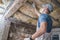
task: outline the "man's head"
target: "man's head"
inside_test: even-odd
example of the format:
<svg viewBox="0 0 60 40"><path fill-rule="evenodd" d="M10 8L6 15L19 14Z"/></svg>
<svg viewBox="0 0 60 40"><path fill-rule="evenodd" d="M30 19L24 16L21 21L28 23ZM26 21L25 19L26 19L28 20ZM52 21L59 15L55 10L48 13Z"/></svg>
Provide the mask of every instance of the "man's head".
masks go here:
<svg viewBox="0 0 60 40"><path fill-rule="evenodd" d="M53 5L51 4L43 4L41 9L39 10L41 14L42 13L47 13L47 14L53 11Z"/></svg>

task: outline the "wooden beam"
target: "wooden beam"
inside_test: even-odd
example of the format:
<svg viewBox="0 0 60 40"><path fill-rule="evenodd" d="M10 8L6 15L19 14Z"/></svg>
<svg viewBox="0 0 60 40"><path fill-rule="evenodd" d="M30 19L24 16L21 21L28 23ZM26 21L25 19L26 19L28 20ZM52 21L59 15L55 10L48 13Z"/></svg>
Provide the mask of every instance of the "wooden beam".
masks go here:
<svg viewBox="0 0 60 40"><path fill-rule="evenodd" d="M8 35L10 26L10 22L7 20L6 20L2 17L0 17L0 40L7 40ZM1 16L1 15L0 14L0 16ZM2 18L2 19L1 20L1 18Z"/></svg>
<svg viewBox="0 0 60 40"><path fill-rule="evenodd" d="M5 14L4 16L5 18L9 18L11 16L23 5L26 1L27 0L15 0L13 4L12 5Z"/></svg>
<svg viewBox="0 0 60 40"><path fill-rule="evenodd" d="M24 22L20 20L18 20L14 18L11 17L7 19L12 23L17 25L14 26L19 25L20 26L30 28L35 30L36 26L36 25L30 23ZM30 27L28 27L28 26L29 26Z"/></svg>
<svg viewBox="0 0 60 40"><path fill-rule="evenodd" d="M2 1L5 5L7 2L7 0L2 0Z"/></svg>

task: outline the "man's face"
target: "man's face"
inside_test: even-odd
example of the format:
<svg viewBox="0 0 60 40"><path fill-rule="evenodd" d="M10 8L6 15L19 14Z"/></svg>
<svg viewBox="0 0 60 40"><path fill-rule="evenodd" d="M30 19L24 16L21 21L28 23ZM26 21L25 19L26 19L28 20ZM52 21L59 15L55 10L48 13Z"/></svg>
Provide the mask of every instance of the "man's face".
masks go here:
<svg viewBox="0 0 60 40"><path fill-rule="evenodd" d="M46 13L50 12L48 11L48 7L44 7L40 9L39 12L42 13L46 12Z"/></svg>

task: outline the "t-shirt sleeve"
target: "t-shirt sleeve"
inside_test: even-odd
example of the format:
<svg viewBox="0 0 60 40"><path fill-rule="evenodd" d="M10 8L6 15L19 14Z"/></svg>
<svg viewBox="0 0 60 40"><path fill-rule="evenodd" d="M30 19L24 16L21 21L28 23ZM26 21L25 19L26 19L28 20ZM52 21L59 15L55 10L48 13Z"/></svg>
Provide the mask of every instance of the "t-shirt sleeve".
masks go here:
<svg viewBox="0 0 60 40"><path fill-rule="evenodd" d="M43 16L41 16L39 20L41 24L41 22L47 22L47 17Z"/></svg>

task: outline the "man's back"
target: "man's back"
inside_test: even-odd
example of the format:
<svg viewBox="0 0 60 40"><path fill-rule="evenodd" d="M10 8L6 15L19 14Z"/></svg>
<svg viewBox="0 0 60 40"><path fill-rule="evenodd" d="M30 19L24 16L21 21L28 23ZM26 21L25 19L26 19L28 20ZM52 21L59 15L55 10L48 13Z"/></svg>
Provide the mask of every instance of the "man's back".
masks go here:
<svg viewBox="0 0 60 40"><path fill-rule="evenodd" d="M41 22L47 22L47 28L46 32L49 32L47 33L51 32L52 26L52 20L50 16L51 15L45 14L41 14L38 19L38 24L37 25L39 29L40 27ZM43 29L43 28L42 27L42 29Z"/></svg>

